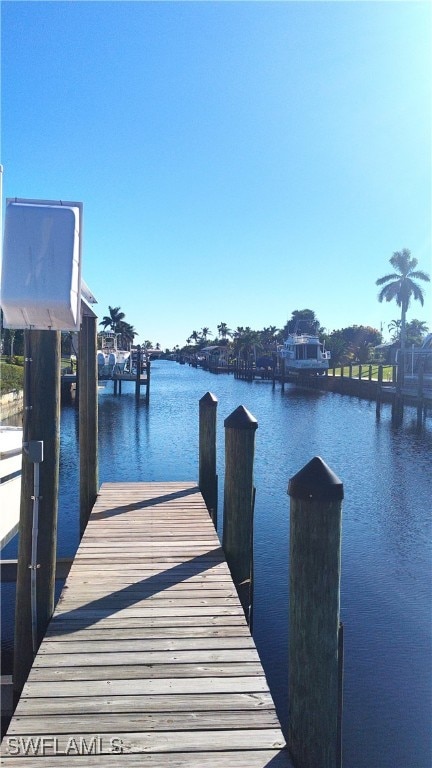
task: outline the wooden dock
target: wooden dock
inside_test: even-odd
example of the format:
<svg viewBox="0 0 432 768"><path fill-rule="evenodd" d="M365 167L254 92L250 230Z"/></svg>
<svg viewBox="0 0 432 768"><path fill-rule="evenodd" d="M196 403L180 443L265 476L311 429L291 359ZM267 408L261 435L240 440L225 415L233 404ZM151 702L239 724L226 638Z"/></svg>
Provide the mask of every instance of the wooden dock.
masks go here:
<svg viewBox="0 0 432 768"><path fill-rule="evenodd" d="M58 604L2 744L2 758L5 766L86 766L172 768L291 768L291 763L259 657L249 631L218 538L197 485L195 483L107 483L102 486Z"/></svg>

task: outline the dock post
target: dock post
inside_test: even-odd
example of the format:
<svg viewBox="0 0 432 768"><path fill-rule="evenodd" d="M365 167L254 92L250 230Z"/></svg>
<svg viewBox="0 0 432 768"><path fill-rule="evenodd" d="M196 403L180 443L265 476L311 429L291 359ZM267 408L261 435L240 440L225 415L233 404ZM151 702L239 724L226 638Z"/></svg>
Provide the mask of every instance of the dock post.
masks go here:
<svg viewBox="0 0 432 768"><path fill-rule="evenodd" d="M424 380L424 365L423 360L419 360L418 377L417 402L417 426L420 427L422 423L423 418L424 402L423 384Z"/></svg>
<svg viewBox="0 0 432 768"><path fill-rule="evenodd" d="M149 404L150 396L150 387L151 367L150 356L148 356L146 363L146 402L147 406Z"/></svg>
<svg viewBox="0 0 432 768"><path fill-rule="evenodd" d="M383 366L379 364L378 369L378 380L376 392L376 418L378 419L380 418L381 408L382 384L383 378Z"/></svg>
<svg viewBox="0 0 432 768"><path fill-rule="evenodd" d="M80 537L82 537L98 492L98 430L97 361L97 338L96 317L86 313L82 317L81 329L79 335L79 352L81 376L80 385L79 430L80 465Z"/></svg>
<svg viewBox="0 0 432 768"><path fill-rule="evenodd" d="M253 594L253 520L255 491L253 480L253 468L255 445L255 433L259 423L244 406L240 406L224 420L225 432L225 465L223 548L229 568L248 622L251 623Z"/></svg>
<svg viewBox="0 0 432 768"><path fill-rule="evenodd" d="M76 365L76 374L75 395L75 407L79 407L79 388L80 374L79 365L79 361L77 358Z"/></svg>
<svg viewBox="0 0 432 768"><path fill-rule="evenodd" d="M218 400L212 393L208 392L199 400L199 487L214 525L217 530L218 481L216 471L216 417Z"/></svg>
<svg viewBox="0 0 432 768"><path fill-rule="evenodd" d="M405 373L405 354L403 350L399 350L396 378L396 385L392 403L392 422L395 426L399 426L403 423L404 401L403 389Z"/></svg>
<svg viewBox="0 0 432 768"><path fill-rule="evenodd" d="M40 465L39 504L37 550L37 622L36 645L40 644L54 609L54 598L57 534L60 426L60 331L46 331L26 330L24 334L26 372L24 386L24 443L34 441L43 442L44 461ZM19 697L33 662L31 596L31 564L34 481L34 465L25 449L23 453L16 598L14 662L13 682L15 702Z"/></svg>
<svg viewBox="0 0 432 768"><path fill-rule="evenodd" d="M137 350L136 365L136 370L135 393L135 397L138 402L140 395L140 388L141 366L141 347L139 344L136 349Z"/></svg>
<svg viewBox="0 0 432 768"><path fill-rule="evenodd" d="M288 490L290 497L290 590L289 653L289 700L288 747L297 768L340 768L341 700L342 684L340 639L341 512L343 495L343 484L320 457L315 457L289 481Z"/></svg>

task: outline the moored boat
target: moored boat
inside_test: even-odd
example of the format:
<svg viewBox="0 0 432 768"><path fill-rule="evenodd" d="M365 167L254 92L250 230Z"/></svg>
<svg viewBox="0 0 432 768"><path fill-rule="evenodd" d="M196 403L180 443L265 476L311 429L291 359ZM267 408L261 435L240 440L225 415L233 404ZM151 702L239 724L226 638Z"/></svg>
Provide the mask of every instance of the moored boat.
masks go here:
<svg viewBox="0 0 432 768"><path fill-rule="evenodd" d="M324 343L320 341L318 334L312 328L308 331L303 331L297 326L293 332L288 334L283 346L279 347L278 353L281 360L285 361L285 372L300 375L315 375L324 373L329 367L330 352L325 350Z"/></svg>
<svg viewBox="0 0 432 768"><path fill-rule="evenodd" d="M112 332L104 332L101 334L102 340L101 349L97 350L97 359L98 373L99 377L104 376L110 376L114 372L120 373L130 366L131 352L127 350L118 349L118 335Z"/></svg>

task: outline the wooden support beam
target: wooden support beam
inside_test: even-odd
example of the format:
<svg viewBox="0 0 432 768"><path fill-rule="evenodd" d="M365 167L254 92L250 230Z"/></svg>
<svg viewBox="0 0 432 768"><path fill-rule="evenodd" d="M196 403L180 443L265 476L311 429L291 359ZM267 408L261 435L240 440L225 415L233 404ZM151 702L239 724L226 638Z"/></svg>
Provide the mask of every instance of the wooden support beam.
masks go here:
<svg viewBox="0 0 432 768"><path fill-rule="evenodd" d="M37 552L37 646L42 639L54 608L55 565L56 559L59 465L60 409L60 331L25 331L25 362L24 403L25 407L24 426L24 443L43 441L44 460L40 465L40 483ZM34 465L25 449L23 455L16 601L15 624L14 692L16 699L20 694L33 662L32 637L31 584L31 564L34 481Z"/></svg>
<svg viewBox="0 0 432 768"><path fill-rule="evenodd" d="M79 429L80 459L80 535L83 535L90 513L96 499L98 490L98 407L97 384L97 339L96 316L83 315L79 338L80 384Z"/></svg>

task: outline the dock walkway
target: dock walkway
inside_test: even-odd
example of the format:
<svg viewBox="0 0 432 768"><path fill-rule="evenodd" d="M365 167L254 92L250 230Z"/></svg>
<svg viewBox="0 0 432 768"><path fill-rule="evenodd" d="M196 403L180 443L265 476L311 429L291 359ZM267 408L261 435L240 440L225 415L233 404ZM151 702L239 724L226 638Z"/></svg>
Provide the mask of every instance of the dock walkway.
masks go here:
<svg viewBox="0 0 432 768"><path fill-rule="evenodd" d="M194 483L152 483L103 483L59 601L2 744L3 765L17 768L79 766L178 768L286 768L292 767L267 683L216 533L199 490Z"/></svg>

